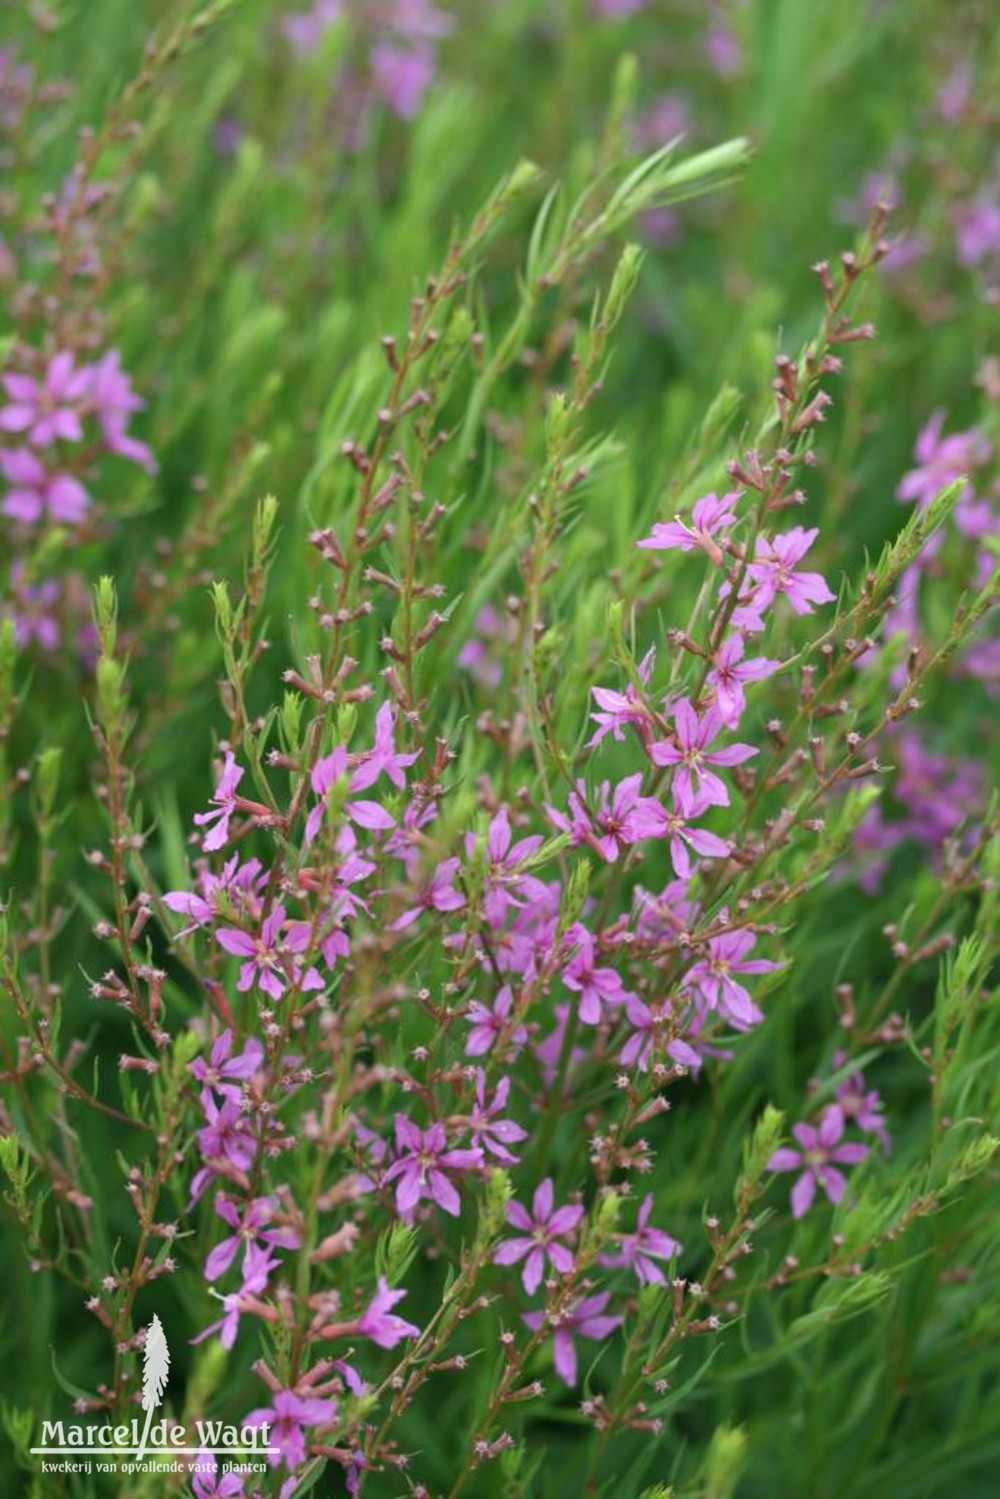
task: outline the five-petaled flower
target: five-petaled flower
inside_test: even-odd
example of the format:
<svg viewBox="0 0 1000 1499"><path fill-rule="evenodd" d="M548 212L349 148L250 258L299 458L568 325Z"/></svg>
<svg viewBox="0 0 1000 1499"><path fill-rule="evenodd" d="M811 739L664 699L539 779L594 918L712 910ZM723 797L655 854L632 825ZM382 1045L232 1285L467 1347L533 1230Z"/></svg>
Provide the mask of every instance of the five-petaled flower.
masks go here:
<svg viewBox="0 0 1000 1499"><path fill-rule="evenodd" d="M857 1165L869 1155L869 1147L861 1143L851 1142L841 1144L845 1127L844 1117L837 1107L826 1109L817 1127L801 1123L794 1126L793 1133L802 1150L780 1148L769 1158L768 1169L773 1172L801 1171L800 1175L791 1191L792 1217L801 1218L813 1203L818 1182L832 1203L840 1203L848 1185L837 1165Z"/></svg>
<svg viewBox="0 0 1000 1499"><path fill-rule="evenodd" d="M551 1178L545 1178L534 1193L531 1213L519 1202L510 1202L507 1207L507 1222L524 1236L501 1242L495 1253L494 1263L506 1266L525 1261L522 1272L522 1282L528 1294L534 1294L543 1279L546 1256L556 1272L567 1274L573 1270L574 1258L571 1249L561 1241L573 1235L584 1216L584 1207L572 1204L554 1210L554 1190Z"/></svg>
<svg viewBox="0 0 1000 1499"><path fill-rule="evenodd" d="M396 1181L396 1206L404 1221L409 1221L418 1202L423 1199L431 1200L452 1216L459 1216L461 1206L459 1194L449 1177L479 1170L484 1162L481 1148L448 1150L446 1130L443 1124L437 1122L424 1132L404 1116L397 1114L395 1120L395 1138L398 1155L383 1176L385 1184Z"/></svg>

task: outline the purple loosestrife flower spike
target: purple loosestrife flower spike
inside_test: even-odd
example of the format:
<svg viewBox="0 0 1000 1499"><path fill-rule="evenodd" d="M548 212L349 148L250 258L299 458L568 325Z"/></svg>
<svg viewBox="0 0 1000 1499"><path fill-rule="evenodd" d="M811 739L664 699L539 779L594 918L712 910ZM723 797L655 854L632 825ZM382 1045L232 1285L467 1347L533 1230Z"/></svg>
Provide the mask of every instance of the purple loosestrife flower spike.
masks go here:
<svg viewBox="0 0 1000 1499"><path fill-rule="evenodd" d="M837 1164L856 1165L869 1155L869 1146L859 1143L840 1144L845 1128L844 1117L835 1105L825 1111L817 1128L801 1123L794 1127L793 1134L801 1147L800 1151L782 1148L775 1152L768 1163L768 1169L773 1172L802 1171L792 1190L791 1201L793 1217L800 1218L806 1214L814 1201L817 1183L821 1185L828 1199L835 1204L842 1200L847 1184L844 1175L836 1168Z"/></svg>
<svg viewBox="0 0 1000 1499"><path fill-rule="evenodd" d="M507 1222L526 1236L501 1242L494 1256L494 1263L506 1266L525 1261L521 1280L527 1293L533 1295L543 1279L546 1256L557 1273L568 1274L573 1270L574 1260L570 1247L560 1241L573 1235L584 1216L584 1208L575 1204L553 1210L554 1192L552 1178L546 1178L535 1190L531 1213L517 1201L507 1204Z"/></svg>

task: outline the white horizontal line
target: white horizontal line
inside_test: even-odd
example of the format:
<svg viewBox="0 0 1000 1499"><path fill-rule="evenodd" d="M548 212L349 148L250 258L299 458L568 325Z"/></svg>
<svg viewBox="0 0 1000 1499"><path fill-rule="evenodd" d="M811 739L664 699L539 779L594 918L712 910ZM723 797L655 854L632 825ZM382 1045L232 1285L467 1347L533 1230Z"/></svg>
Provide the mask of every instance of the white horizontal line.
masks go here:
<svg viewBox="0 0 1000 1499"><path fill-rule="evenodd" d="M194 1447L129 1448L107 1447L90 1448L76 1447L34 1447L29 1450L32 1455L110 1456L135 1455L142 1451L145 1456L155 1456L177 1454L191 1454L222 1455L247 1459L257 1456L273 1455L281 1451L277 1448L226 1448Z"/></svg>

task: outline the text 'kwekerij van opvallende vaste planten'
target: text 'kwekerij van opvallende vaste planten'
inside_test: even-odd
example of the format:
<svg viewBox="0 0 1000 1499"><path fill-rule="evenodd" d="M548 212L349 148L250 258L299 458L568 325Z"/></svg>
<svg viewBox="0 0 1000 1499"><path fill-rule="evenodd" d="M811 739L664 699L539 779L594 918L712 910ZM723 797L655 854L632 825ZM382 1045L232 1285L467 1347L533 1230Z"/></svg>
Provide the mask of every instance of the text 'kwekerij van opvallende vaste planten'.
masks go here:
<svg viewBox="0 0 1000 1499"><path fill-rule="evenodd" d="M348 1494L374 1499L990 1499L997 1469L1000 848L996 788L1000 686L1000 41L980 3L624 0L88 0L7 7L0 50L0 1149L4 1200L0 1479L3 1494L271 1499Z"/></svg>

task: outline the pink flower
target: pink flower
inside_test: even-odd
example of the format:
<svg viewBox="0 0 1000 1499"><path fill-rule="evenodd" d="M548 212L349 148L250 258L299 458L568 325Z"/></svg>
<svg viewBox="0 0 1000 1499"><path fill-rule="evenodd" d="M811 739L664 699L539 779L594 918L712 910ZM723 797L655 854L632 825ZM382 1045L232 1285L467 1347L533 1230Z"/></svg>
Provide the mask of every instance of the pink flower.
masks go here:
<svg viewBox="0 0 1000 1499"><path fill-rule="evenodd" d="M665 1232L648 1226L654 1202L653 1195L648 1194L639 1209L636 1227L634 1233L616 1235L620 1250L615 1254L599 1256L599 1263L610 1268L630 1268L634 1270L640 1285L665 1284L665 1278L655 1259L669 1260L682 1253L682 1246Z"/></svg>
<svg viewBox="0 0 1000 1499"><path fill-rule="evenodd" d="M454 880L459 871L460 861L456 856L435 865L427 882L418 890L416 903L401 914L392 925L392 930L399 931L409 927L425 912L434 910L443 913L459 910L466 905L465 897L454 888Z"/></svg>
<svg viewBox="0 0 1000 1499"><path fill-rule="evenodd" d="M512 1079L508 1076L501 1077L491 1102L487 1097L485 1072L479 1067L476 1071L476 1088L475 1103L469 1116L470 1138L473 1146L483 1148L497 1159L507 1164L517 1164L519 1158L505 1147L527 1139L527 1132L512 1120L495 1117L507 1107Z"/></svg>
<svg viewBox="0 0 1000 1499"><path fill-rule="evenodd" d="M349 793L368 787L377 779L380 772L379 764L366 765L349 774L348 751L339 745L331 754L318 760L311 773L310 782L312 790L321 799L306 818L305 841L310 844L317 835L326 812L329 792L342 781ZM395 826L395 820L378 802L364 799L345 801L344 810L351 821L369 831L385 831Z"/></svg>
<svg viewBox="0 0 1000 1499"><path fill-rule="evenodd" d="M380 707L376 716L375 742L372 750L359 758L360 762L352 778L351 791L368 789L383 773L397 789L405 789L406 783L405 771L420 758L416 752L403 754L396 751L394 742L395 714L392 705L387 702Z"/></svg>
<svg viewBox="0 0 1000 1499"><path fill-rule="evenodd" d="M86 368L87 385L86 394L87 400L101 426L107 448L110 452L135 462L152 474L156 472L158 465L148 446L127 435L126 429L131 414L144 408L144 402L135 394L130 380L121 367L120 354L115 350L110 350L97 362Z"/></svg>
<svg viewBox="0 0 1000 1499"><path fill-rule="evenodd" d="M704 829L689 827L679 814L666 808L661 808L662 820L662 835L669 838L672 865L679 880L688 880L692 873L688 846L703 858L725 858L731 851L731 846L724 840Z"/></svg>
<svg viewBox="0 0 1000 1499"><path fill-rule="evenodd" d="M205 1279L211 1282L230 1269L242 1244L245 1251L243 1272L247 1273L254 1263L250 1250L263 1244L292 1249L299 1248L299 1238L290 1227L267 1228L275 1213L272 1205L265 1197L252 1200L246 1205L242 1214L234 1200L220 1193L215 1200L215 1211L233 1231L232 1235L220 1241L210 1253L204 1266Z"/></svg>
<svg viewBox="0 0 1000 1499"><path fill-rule="evenodd" d="M527 1236L503 1241L495 1252L494 1263L505 1266L525 1261L521 1280L527 1293L533 1295L543 1279L546 1256L554 1270L561 1274L568 1274L574 1267L573 1253L565 1243L560 1242L574 1234L584 1215L584 1207L576 1205L566 1206L553 1211L554 1191L551 1178L546 1178L534 1193L531 1213L517 1201L507 1205L507 1222Z"/></svg>
<svg viewBox="0 0 1000 1499"><path fill-rule="evenodd" d="M622 849L649 838L664 837L663 809L655 799L641 796L643 774L639 772L620 781L611 794L609 781L603 782L598 793L599 799L592 812L587 807L587 787L581 779L577 783L578 792L571 792L568 801L568 816L549 806L545 809L553 824L562 831L571 835L575 845L587 844L608 862L614 862Z"/></svg>
<svg viewBox="0 0 1000 1499"><path fill-rule="evenodd" d="M690 525L678 517L672 522L655 524L651 535L636 544L641 548L655 550L678 549L686 553L697 548L703 550L717 566L723 561L723 552L713 538L716 533L731 526L737 519L735 506L741 496L738 492L731 492L720 498L713 492L694 502Z"/></svg>
<svg viewBox="0 0 1000 1499"><path fill-rule="evenodd" d="M743 688L745 683L765 679L780 667L780 662L761 657L744 661L745 642L741 634L734 634L724 641L713 657L714 667L707 677L707 685L714 688L716 706L724 724L731 729L736 729L745 709L745 696Z"/></svg>
<svg viewBox="0 0 1000 1499"><path fill-rule="evenodd" d="M41 382L22 374L3 375L3 383L11 402L0 410L0 429L14 433L24 433L34 447L47 447L59 440L78 442L84 436L78 407L87 392L89 376L87 370L75 368L73 354L64 350L52 358Z"/></svg>
<svg viewBox="0 0 1000 1499"><path fill-rule="evenodd" d="M208 853L224 846L229 837L229 822L236 808L236 790L244 774L244 770L236 765L235 756L228 750L225 754L223 770L211 800L215 810L195 815L193 820L197 826L208 826L210 830L203 839L202 848Z"/></svg>
<svg viewBox="0 0 1000 1499"><path fill-rule="evenodd" d="M34 524L45 514L54 522L71 525L83 520L90 502L86 489L70 475L49 474L41 460L26 448L0 453L0 465L11 487L4 499L2 509L4 514L25 524Z"/></svg>
<svg viewBox="0 0 1000 1499"><path fill-rule="evenodd" d="M256 1038L249 1038L242 1053L232 1057L233 1035L232 1030L225 1030L213 1043L208 1064L201 1058L196 1058L189 1066L190 1073L204 1086L217 1088L224 1092L232 1092L238 1097L241 1089L231 1086L249 1078L259 1071L264 1059L264 1048Z"/></svg>
<svg viewBox="0 0 1000 1499"><path fill-rule="evenodd" d="M247 1427L270 1426L268 1446L276 1450L269 1455L268 1462L273 1467L278 1466L282 1458L290 1471L305 1462L306 1452L305 1429L332 1425L338 1415L335 1401L301 1397L290 1390L281 1390L274 1395L272 1407L255 1409L241 1424Z"/></svg>
<svg viewBox="0 0 1000 1499"><path fill-rule="evenodd" d="M391 1308L406 1296L406 1292L402 1290L390 1290L384 1277L379 1277L377 1293L357 1323L357 1331L383 1349L391 1349L406 1338L420 1336L420 1329L392 1313Z"/></svg>
<svg viewBox="0 0 1000 1499"><path fill-rule="evenodd" d="M795 565L810 549L818 534L818 528L807 529L795 527L788 532L777 535L771 539L758 536L755 551L755 560L747 565L745 585L749 585L740 596L740 607L732 613L733 623L749 630L762 629L762 613L770 607L778 596L783 594L797 615L813 614L813 606L836 601L836 597L818 572L794 572ZM728 590L728 583L723 590L724 595Z"/></svg>
<svg viewBox="0 0 1000 1499"><path fill-rule="evenodd" d="M242 1476L233 1470L220 1474L217 1458L212 1453L200 1452L195 1459L196 1470L191 1477L192 1491L196 1499L243 1499L245 1492Z"/></svg>
<svg viewBox="0 0 1000 1499"><path fill-rule="evenodd" d="M266 1288L271 1273L278 1265L278 1261L271 1256L269 1249L263 1248L251 1241L247 1245L243 1269L243 1280L240 1291L222 1296L223 1314L221 1319L207 1327L191 1341L192 1345L199 1344L215 1333L219 1332L221 1346L228 1351L235 1345L241 1316L247 1308L247 1297L258 1297Z"/></svg>
<svg viewBox="0 0 1000 1499"><path fill-rule="evenodd" d="M753 1003L748 992L735 978L735 974L755 974L780 970L782 964L763 959L744 960L757 941L750 931L735 931L709 939L706 956L688 970L683 979L685 987L697 989L709 1009L718 1009L736 1028L745 1030L763 1020L762 1013Z"/></svg>
<svg viewBox="0 0 1000 1499"><path fill-rule="evenodd" d="M288 955L305 951L310 945L313 930L308 922L292 923L287 932L282 932L286 917L285 907L277 905L263 921L259 936L255 937L241 930L229 927L219 928L215 934L217 942L230 954L244 958L237 987L240 992L246 992L256 984L274 1000L281 1000L288 980L301 984L304 992L322 988L322 980L315 968L309 968L303 977L297 964L289 960Z"/></svg>
<svg viewBox="0 0 1000 1499"><path fill-rule="evenodd" d="M592 695L600 710L591 714L591 718L599 727L587 744L587 749L596 746L609 732L618 743L624 740L624 727L629 724L640 726L649 723L650 715L635 688L630 682L623 693L600 687L591 688ZM637 668L643 684L648 684L655 662L655 648L651 648Z"/></svg>
<svg viewBox="0 0 1000 1499"><path fill-rule="evenodd" d="M676 1065L697 1073L701 1066L701 1058L694 1049L678 1037L665 1042L665 1035L674 1026L673 1017L668 1008L658 1013L634 995L628 995L625 1007L627 1019L633 1030L622 1049L619 1059L624 1067L636 1066L640 1072L647 1072L658 1049L662 1048Z"/></svg>
<svg viewBox="0 0 1000 1499"><path fill-rule="evenodd" d="M401 119L411 120L415 117L433 79L435 70L435 58L433 50L427 46L410 47L387 42L373 47L371 55L372 78L375 90Z"/></svg>
<svg viewBox="0 0 1000 1499"><path fill-rule="evenodd" d="M988 461L992 446L975 427L942 437L944 413L937 410L920 432L915 448L916 467L905 474L897 487L896 498L903 503L914 502L922 509L926 508L942 489Z"/></svg>
<svg viewBox="0 0 1000 1499"><path fill-rule="evenodd" d="M833 1163L854 1165L865 1159L869 1153L868 1146L858 1143L839 1144L844 1132L844 1118L838 1108L826 1109L817 1128L799 1123L792 1132L802 1148L800 1152L784 1147L775 1152L767 1164L771 1172L802 1171L792 1190L791 1199L793 1217L800 1218L807 1213L814 1200L817 1183L821 1185L828 1199L835 1204L841 1202L846 1189L846 1179Z"/></svg>
<svg viewBox="0 0 1000 1499"><path fill-rule="evenodd" d="M192 1183L192 1198L197 1200L214 1177L223 1174L226 1163L239 1172L246 1173L252 1166L257 1154L257 1142L253 1134L248 1117L243 1113L235 1089L224 1089L221 1104L207 1088L201 1092L201 1105L207 1123L197 1134L199 1152L207 1164Z"/></svg>
<svg viewBox="0 0 1000 1499"><path fill-rule="evenodd" d="M544 840L536 834L513 843L507 808L501 808L491 821L486 836L487 869L484 907L487 920L492 927L502 926L510 907L520 905L524 896L529 894L541 883L522 872L521 866L537 852ZM476 837L470 833L466 839L467 856L471 859L476 852Z"/></svg>
<svg viewBox="0 0 1000 1499"><path fill-rule="evenodd" d="M757 754L757 749L745 744L737 744L710 752L708 746L725 725L718 708L710 708L700 721L688 699L681 699L674 709L676 742L662 741L652 745L649 752L654 763L660 766L677 766L672 781L672 792L679 811L685 816L696 815L710 805L729 806L729 794L725 784L708 766L731 767L744 762Z"/></svg>
<svg viewBox="0 0 1000 1499"><path fill-rule="evenodd" d="M567 988L579 994L579 1017L585 1024L596 1025L601 1021L603 1005L620 1005L626 999L620 975L612 969L595 967L595 949L592 935L578 923L567 934L566 941L576 947L572 957L562 971L562 980Z"/></svg>
<svg viewBox="0 0 1000 1499"><path fill-rule="evenodd" d="M418 1202L423 1199L431 1200L452 1217L460 1214L460 1197L449 1175L480 1170L484 1162L481 1149L448 1150L444 1124L436 1123L423 1132L404 1116L397 1114L395 1120L396 1159L384 1174L383 1180L386 1184L397 1180L396 1195L397 1209L404 1221L409 1221Z"/></svg>
<svg viewBox="0 0 1000 1499"><path fill-rule="evenodd" d="M622 1317L604 1315L611 1293L603 1293L579 1301L553 1323L553 1350L556 1372L567 1386L574 1387L577 1379L577 1356L573 1340L575 1336L603 1342L622 1322ZM525 1314L524 1321L533 1331L539 1331L544 1323L546 1313L540 1311Z"/></svg>
<svg viewBox="0 0 1000 1499"><path fill-rule="evenodd" d="M465 1018L473 1026L466 1041L466 1054L479 1057L489 1052L503 1029L508 1026L513 1007L513 996L510 987L505 985L496 996L492 1007L476 1001L470 1001ZM527 1032L523 1025L517 1025L509 1033L509 1041L519 1048L527 1038Z"/></svg>
<svg viewBox="0 0 1000 1499"><path fill-rule="evenodd" d="M868 1088L862 1071L854 1071L837 1087L835 1104L830 1106L839 1110L846 1123L853 1122L861 1131L878 1139L884 1153L888 1155L891 1149L891 1143L884 1116L882 1100L877 1090ZM833 1058L834 1067L840 1069L846 1059L843 1053L836 1053Z"/></svg>

